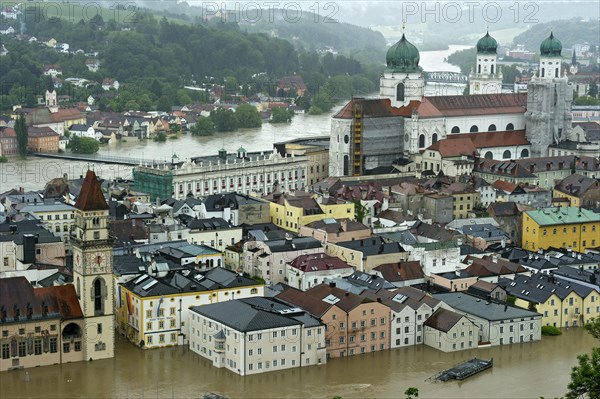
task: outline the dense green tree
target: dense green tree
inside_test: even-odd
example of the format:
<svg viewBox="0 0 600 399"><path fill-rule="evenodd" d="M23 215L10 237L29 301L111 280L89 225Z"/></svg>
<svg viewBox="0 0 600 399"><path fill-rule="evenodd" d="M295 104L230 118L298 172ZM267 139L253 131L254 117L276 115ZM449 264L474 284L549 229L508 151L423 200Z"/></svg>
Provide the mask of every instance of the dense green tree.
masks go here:
<svg viewBox="0 0 600 399"><path fill-rule="evenodd" d="M14 129L15 129L16 137L19 153L23 157L27 156L28 136L28 129L26 125L24 114L20 114L16 121Z"/></svg>
<svg viewBox="0 0 600 399"><path fill-rule="evenodd" d="M221 132L227 132L236 130L239 126L239 122L237 118L236 113L231 110L226 109L222 108L219 108L213 111L212 110L210 117L213 122L215 126L215 130Z"/></svg>
<svg viewBox="0 0 600 399"><path fill-rule="evenodd" d="M161 142L165 142L167 140L167 136L164 132L160 132L154 137L154 141Z"/></svg>
<svg viewBox="0 0 600 399"><path fill-rule="evenodd" d="M272 114L271 123L285 123L290 122L294 115L294 113L292 110L288 110L280 107L276 107L272 109Z"/></svg>
<svg viewBox="0 0 600 399"><path fill-rule="evenodd" d="M255 107L249 104L243 104L238 106L235 112L240 128L253 128L260 127L262 122L261 118L259 113Z"/></svg>
<svg viewBox="0 0 600 399"><path fill-rule="evenodd" d="M578 356L578 364L572 368L571 376L571 380L568 386L568 391L566 395L566 399L577 399L581 398L600 399L600 347L594 347L591 354L592 355L584 354ZM600 340L600 318L595 318L585 324L585 328L595 339Z"/></svg>
<svg viewBox="0 0 600 399"><path fill-rule="evenodd" d="M598 94L598 88L597 83L595 80L591 80L590 82L590 86L587 94L591 97L594 98L596 98Z"/></svg>
<svg viewBox="0 0 600 399"><path fill-rule="evenodd" d="M190 130L193 136L209 136L214 134L215 130L215 126L211 118L207 117L199 117L194 125Z"/></svg>
<svg viewBox="0 0 600 399"><path fill-rule="evenodd" d="M568 391L566 395L566 399L576 399L583 398L596 399L600 398L600 346L592 349L591 356L587 354L578 355L578 365L573 367L571 374L571 381L568 385Z"/></svg>
<svg viewBox="0 0 600 399"><path fill-rule="evenodd" d="M95 139L87 137L81 137L75 136L71 138L70 143L71 152L75 153L86 154L92 154L96 153L99 149L99 143Z"/></svg>

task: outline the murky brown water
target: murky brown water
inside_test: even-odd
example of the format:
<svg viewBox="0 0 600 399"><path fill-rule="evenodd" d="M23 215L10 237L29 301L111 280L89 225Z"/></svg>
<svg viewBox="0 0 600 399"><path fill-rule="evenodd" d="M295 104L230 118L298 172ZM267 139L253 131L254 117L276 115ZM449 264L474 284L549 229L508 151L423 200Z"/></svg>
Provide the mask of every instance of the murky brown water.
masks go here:
<svg viewBox="0 0 600 399"><path fill-rule="evenodd" d="M406 387L419 387L419 398L525 398L554 397L564 395L577 354L591 351L595 340L581 329L571 329L559 337L544 337L543 342L521 344L445 354L423 345L334 360L325 365L245 377L240 377L222 369L216 369L207 361L183 347L142 351L127 342L118 341L116 359L28 369L30 381L25 383L25 371L0 372L0 398L22 398L27 397L52 398L197 398L208 392L220 393L230 398L305 398L310 397L329 398L338 395L343 398L358 397L395 398L402 397ZM462 382L432 383L425 380L434 374L473 356L495 359L493 368Z"/></svg>

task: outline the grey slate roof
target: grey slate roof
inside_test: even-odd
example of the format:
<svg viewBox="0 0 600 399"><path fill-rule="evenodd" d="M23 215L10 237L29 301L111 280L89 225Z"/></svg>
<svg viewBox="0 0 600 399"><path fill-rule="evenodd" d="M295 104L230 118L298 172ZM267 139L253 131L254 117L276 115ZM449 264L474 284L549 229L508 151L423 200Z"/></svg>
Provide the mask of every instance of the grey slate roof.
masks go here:
<svg viewBox="0 0 600 399"><path fill-rule="evenodd" d="M217 289L232 288L257 285L257 281L241 276L234 272L220 267L216 267L204 272L200 272L192 269L188 269L173 271L169 271L165 277L154 277L146 273L144 273L139 277L123 284L124 287L142 297L160 296L172 294L198 292L208 291Z"/></svg>
<svg viewBox="0 0 600 399"><path fill-rule="evenodd" d="M372 255L396 253L406 252L399 242L392 242L386 243L380 236L371 238L341 242L337 243L338 246L362 252L364 258Z"/></svg>
<svg viewBox="0 0 600 399"><path fill-rule="evenodd" d="M319 248L322 246L320 241L312 237L297 237L290 240L271 240L264 242L268 246L271 253L278 252L285 252L290 251L310 249Z"/></svg>
<svg viewBox="0 0 600 399"><path fill-rule="evenodd" d="M529 277L521 275L516 275L513 281L509 281L503 280L502 282L505 286L507 293L517 297L531 302L544 303L548 298L554 294L561 300L567 297L571 292L575 291L580 297L584 298L592 292L593 288L581 284L566 280L557 276L549 276L541 273L537 273Z"/></svg>
<svg viewBox="0 0 600 399"><path fill-rule="evenodd" d="M475 296L462 292L446 293L434 294L433 297L444 302L457 311L476 316L489 321L494 321L521 318L541 317L541 314L527 310L511 306L497 302L483 300Z"/></svg>
<svg viewBox="0 0 600 399"><path fill-rule="evenodd" d="M228 301L209 305L193 307L192 311L241 332L247 332L284 327L297 326L306 325L304 326L311 327L320 325L320 321L300 308L294 307L274 298L253 297L249 298Z"/></svg>

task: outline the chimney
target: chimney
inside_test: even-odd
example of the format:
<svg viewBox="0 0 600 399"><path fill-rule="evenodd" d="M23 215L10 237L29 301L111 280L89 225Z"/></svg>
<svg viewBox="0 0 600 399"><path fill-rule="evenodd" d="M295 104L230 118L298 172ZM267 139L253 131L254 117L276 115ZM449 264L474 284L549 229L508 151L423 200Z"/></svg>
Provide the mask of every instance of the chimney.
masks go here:
<svg viewBox="0 0 600 399"><path fill-rule="evenodd" d="M459 266L458 265L455 269L455 275L458 277L460 277L460 274L461 270Z"/></svg>
<svg viewBox="0 0 600 399"><path fill-rule="evenodd" d="M336 283L334 282L329 282L329 287L334 288L336 287Z"/></svg>
<svg viewBox="0 0 600 399"><path fill-rule="evenodd" d="M496 253L492 254L492 259L493 263L497 263L498 261L498 255L499 254Z"/></svg>

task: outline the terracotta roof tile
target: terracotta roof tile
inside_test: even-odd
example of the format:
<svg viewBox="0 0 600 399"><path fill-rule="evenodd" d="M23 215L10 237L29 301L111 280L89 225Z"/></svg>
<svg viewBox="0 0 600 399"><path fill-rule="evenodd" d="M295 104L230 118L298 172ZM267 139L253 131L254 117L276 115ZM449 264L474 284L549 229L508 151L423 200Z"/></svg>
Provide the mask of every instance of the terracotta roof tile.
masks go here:
<svg viewBox="0 0 600 399"><path fill-rule="evenodd" d="M366 99L352 98L333 118L352 119L354 113L353 110L356 102L361 101L363 108L363 116L368 117L390 117L401 116L408 117L412 115L412 111L419 106L420 102L416 101L412 101L405 107L396 108L391 106L391 101L388 99Z"/></svg>
<svg viewBox="0 0 600 399"><path fill-rule="evenodd" d="M404 281L424 278L424 274L419 261L408 261L410 262L405 262L382 264L373 269L381 273L383 278L389 282Z"/></svg>
<svg viewBox="0 0 600 399"><path fill-rule="evenodd" d="M463 316L457 313L442 308L438 308L424 323L424 325L444 332L448 332Z"/></svg>
<svg viewBox="0 0 600 399"><path fill-rule="evenodd" d="M518 145L527 145L531 143L527 139L525 130L516 130L512 131L504 131L488 132L472 133L451 135L447 136L447 139L455 139L464 137L471 139L471 140L476 148L483 148Z"/></svg>
<svg viewBox="0 0 600 399"><path fill-rule="evenodd" d="M501 94L495 94L443 96L439 96L425 97L425 100L431 104L436 112L419 108L419 117L455 116L482 115L498 114L521 113L525 112L527 101L527 93L503 93Z"/></svg>
<svg viewBox="0 0 600 399"><path fill-rule="evenodd" d="M93 171L88 170L84 179L80 193L75 204L75 207L83 211L100 210L108 210L109 208L108 204L107 204L99 182L97 177Z"/></svg>
<svg viewBox="0 0 600 399"><path fill-rule="evenodd" d="M440 140L436 142L426 149L429 150L438 151L442 157L455 157L463 155L472 156L477 156L477 148L473 145L473 141L469 138L458 137L453 139L446 139Z"/></svg>

